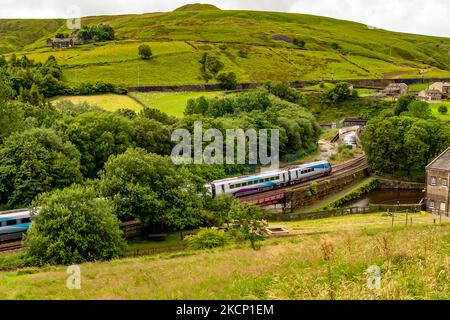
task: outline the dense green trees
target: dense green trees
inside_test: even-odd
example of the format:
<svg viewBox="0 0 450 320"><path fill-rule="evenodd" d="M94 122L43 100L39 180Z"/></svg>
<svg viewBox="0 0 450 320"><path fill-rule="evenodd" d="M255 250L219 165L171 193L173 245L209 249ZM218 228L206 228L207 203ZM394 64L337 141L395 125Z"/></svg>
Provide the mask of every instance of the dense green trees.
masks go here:
<svg viewBox="0 0 450 320"><path fill-rule="evenodd" d="M76 33L82 41L91 41L100 42L105 41L114 40L115 36L114 30L111 26L104 24L99 24L95 25L84 25L81 29L76 31Z"/></svg>
<svg viewBox="0 0 450 320"><path fill-rule="evenodd" d="M369 122L362 135L362 142L367 155L368 163L373 171L402 175L410 175L423 176L425 166L435 157L450 144L450 129L446 124L436 120L429 119L425 120L420 118L405 116L390 116L386 117L377 117Z"/></svg>
<svg viewBox="0 0 450 320"><path fill-rule="evenodd" d="M81 154L82 173L86 177L92 178L96 177L98 171L103 168L104 163L108 160L109 156L122 153L128 148L133 146L133 137L135 134L135 128L130 120L114 114L108 113L88 112L73 118L66 119L66 127L65 131L71 142L77 147Z"/></svg>
<svg viewBox="0 0 450 320"><path fill-rule="evenodd" d="M280 151L281 155L309 150L315 146L318 140L321 130L315 119L309 111L305 108L293 103L275 98L271 99L267 93L256 91L257 92L242 93L221 99L207 99L203 97L198 99L189 101L185 111L186 117L178 124L192 130L192 124L194 119L202 120L204 129L215 128L221 130L224 134L226 129L233 129L240 128L245 130L252 129L258 130L264 128L280 130ZM304 101L298 94L284 88L279 88L276 92L287 100L297 101L303 105ZM197 115L203 115L206 117L200 119Z"/></svg>
<svg viewBox="0 0 450 320"><path fill-rule="evenodd" d="M5 204L8 208L25 207L40 193L50 191L57 188L68 186L75 182L81 181L80 166L80 154L74 145L68 141L60 137L57 133L50 129L39 129L38 128L14 133L5 139L0 148L0 203Z"/></svg>
<svg viewBox="0 0 450 320"><path fill-rule="evenodd" d="M26 255L31 263L40 265L47 264L63 264L67 265L89 261L106 260L120 257L125 249L125 244L120 227L119 221L114 213L114 208L110 200L98 198L98 193L91 188L76 185L72 187L43 194L33 203L34 211L33 223L25 238L24 244Z"/></svg>
<svg viewBox="0 0 450 320"><path fill-rule="evenodd" d="M103 195L112 200L117 210L118 216L122 218L138 218L147 228L156 223L162 224L179 230L191 226L197 226L201 224L202 215L201 213L203 200L200 195L202 190L193 180L189 171L183 167L176 167L168 157L164 157L149 153L142 149L129 149L124 153L110 158L101 174L100 187Z"/></svg>
<svg viewBox="0 0 450 320"><path fill-rule="evenodd" d="M427 103L416 99L414 95L403 95L397 101L391 110L386 110L370 121L363 132L362 139L363 145L366 152L369 164L374 171L400 175L406 175L423 176L425 172L424 168L428 163L450 144L450 128L444 123L439 121L433 117L430 107Z"/></svg>

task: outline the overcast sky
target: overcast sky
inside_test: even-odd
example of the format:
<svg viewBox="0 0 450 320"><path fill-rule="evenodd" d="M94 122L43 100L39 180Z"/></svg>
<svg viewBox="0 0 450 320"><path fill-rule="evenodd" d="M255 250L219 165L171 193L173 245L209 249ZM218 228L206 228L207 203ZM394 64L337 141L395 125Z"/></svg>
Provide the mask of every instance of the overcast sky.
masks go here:
<svg viewBox="0 0 450 320"><path fill-rule="evenodd" d="M207 1L171 0L54 0L0 0L0 18L61 18L70 17L69 12L73 11L74 4L80 9L82 16L109 14L140 13L163 11L170 11L184 4L194 2L211 3L223 9L243 9L305 13L332 17L360 22L380 28L396 31L450 37L450 0L379 0L375 1L365 0L234 0L211 0Z"/></svg>

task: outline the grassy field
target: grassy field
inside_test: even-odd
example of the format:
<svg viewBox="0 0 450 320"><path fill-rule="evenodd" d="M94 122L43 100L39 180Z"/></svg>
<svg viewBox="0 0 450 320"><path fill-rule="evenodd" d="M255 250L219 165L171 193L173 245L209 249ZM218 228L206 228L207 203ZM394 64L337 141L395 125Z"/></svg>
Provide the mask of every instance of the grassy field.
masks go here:
<svg viewBox="0 0 450 320"><path fill-rule="evenodd" d="M120 109L129 109L137 111L143 110L143 106L131 98L125 95L107 94L102 95L82 96L63 96L52 100L52 104L55 105L64 100L70 101L75 104L81 103L85 102L93 106L97 106L104 109L108 111L114 112Z"/></svg>
<svg viewBox="0 0 450 320"><path fill-rule="evenodd" d="M434 116L438 117L437 118L447 122L450 122L450 101L446 101L444 102L438 103L434 103L430 104L430 107ZM444 115L438 112L438 108L442 105L446 105L449 111Z"/></svg>
<svg viewBox="0 0 450 320"><path fill-rule="evenodd" d="M100 263L89 263L81 265L82 279L81 290L68 290L65 286L67 276L65 267L28 268L16 271L0 272L0 297L8 299L316 299L448 299L450 291L448 252L450 244L450 225L447 220L441 225L432 225L432 217L413 215L413 226L405 226L403 216L398 215L398 223L392 228L390 218L376 214L351 216L312 221L283 223L296 237L267 240L260 251L254 251L243 245L234 245L221 249L199 252L184 252L151 256ZM367 287L368 268L375 265L381 269L381 288L373 291Z"/></svg>
<svg viewBox="0 0 450 320"><path fill-rule="evenodd" d="M196 7L189 7L174 12L133 15L87 17L82 19L82 24L107 23L115 29L116 41L106 43L82 45L69 50L56 50L46 47L45 40L59 32L68 32L61 20L0 20L0 52L14 52L27 55L37 61L43 61L50 55L55 55L63 66L67 81L71 83L102 80L126 86L143 85L172 85L201 83L199 59L204 52L221 57L227 71L235 71L240 82L274 80L284 81L330 79L420 77L420 70L426 70L425 77L441 77L450 76L450 39L398 33L369 28L362 24L316 16L285 13L246 11L228 11ZM144 42L151 46L154 56L150 61L140 60L136 50ZM290 43L273 39L279 35L291 38L300 37L307 43L302 51ZM331 46L336 42L340 47L337 51ZM14 28L19 24L22 34ZM243 49L248 54L242 55Z"/></svg>
<svg viewBox="0 0 450 320"><path fill-rule="evenodd" d="M222 96L224 92L153 92L147 93L133 92L130 94L137 98L141 101L147 106L151 108L155 108L160 110L167 114L178 117L182 117L188 101L190 99L195 99L204 96L208 98L212 98Z"/></svg>

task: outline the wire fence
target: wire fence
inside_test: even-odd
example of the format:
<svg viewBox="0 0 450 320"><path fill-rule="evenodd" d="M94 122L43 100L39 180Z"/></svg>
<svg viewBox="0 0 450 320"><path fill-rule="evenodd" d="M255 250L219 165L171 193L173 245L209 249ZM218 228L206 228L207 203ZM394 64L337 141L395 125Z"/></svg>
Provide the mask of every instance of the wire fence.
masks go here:
<svg viewBox="0 0 450 320"><path fill-rule="evenodd" d="M282 215L278 214L273 215L268 219L271 221L278 222L276 221L283 222L293 221L312 220L321 219L325 218L342 216L356 214L365 214L381 212L397 212L401 211L408 212L421 212L421 205L372 205L368 207L362 207L342 208L324 211L316 212L297 213L287 214Z"/></svg>

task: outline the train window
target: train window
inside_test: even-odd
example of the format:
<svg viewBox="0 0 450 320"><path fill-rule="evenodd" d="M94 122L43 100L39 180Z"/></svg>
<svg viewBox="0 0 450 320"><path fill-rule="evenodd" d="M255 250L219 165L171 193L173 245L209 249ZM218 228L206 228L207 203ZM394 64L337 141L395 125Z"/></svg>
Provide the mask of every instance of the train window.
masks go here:
<svg viewBox="0 0 450 320"><path fill-rule="evenodd" d="M21 218L21 223L30 223L31 221L31 219L29 218L23 218L22 220Z"/></svg>
<svg viewBox="0 0 450 320"><path fill-rule="evenodd" d="M16 225L17 223L17 221L15 220L10 220L6 221L6 223L7 226Z"/></svg>

